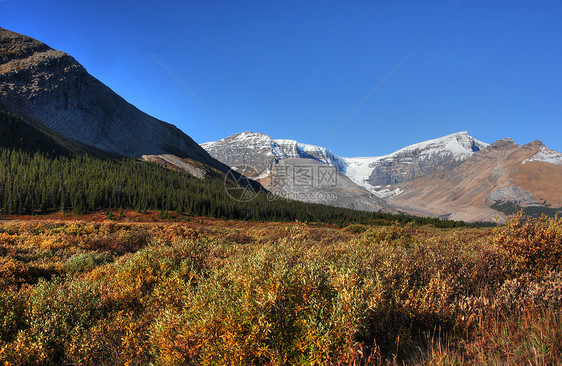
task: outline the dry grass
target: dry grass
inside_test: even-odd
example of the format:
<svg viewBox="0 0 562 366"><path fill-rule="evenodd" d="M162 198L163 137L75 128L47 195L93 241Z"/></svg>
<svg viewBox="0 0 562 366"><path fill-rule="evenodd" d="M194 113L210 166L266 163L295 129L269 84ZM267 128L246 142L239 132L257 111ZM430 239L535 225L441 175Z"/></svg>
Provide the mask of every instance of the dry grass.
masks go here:
<svg viewBox="0 0 562 366"><path fill-rule="evenodd" d="M431 227L399 226L376 227L356 225L342 229L292 224L192 220L184 223L128 223L73 221L36 221L0 224L0 363L7 365L34 364L132 365L237 364L283 365L360 364L554 364L562 362L562 335L560 311L562 300L562 276L557 260L549 251L560 251L559 242L547 243L562 227L560 221L521 222L522 217L499 229L436 229ZM529 256L510 243L525 240L532 244L539 237L542 262L521 260ZM532 253L537 245L526 245Z"/></svg>

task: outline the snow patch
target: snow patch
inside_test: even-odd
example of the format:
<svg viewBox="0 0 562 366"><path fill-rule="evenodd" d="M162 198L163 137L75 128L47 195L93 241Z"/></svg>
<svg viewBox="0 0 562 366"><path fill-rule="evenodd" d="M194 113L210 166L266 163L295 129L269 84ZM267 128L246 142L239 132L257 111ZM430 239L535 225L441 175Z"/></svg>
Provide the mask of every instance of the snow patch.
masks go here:
<svg viewBox="0 0 562 366"><path fill-rule="evenodd" d="M355 183L366 188L367 188L368 183L367 181L369 177L373 170L375 163L384 157L360 157L356 158L342 158L346 164L346 169L345 174Z"/></svg>
<svg viewBox="0 0 562 366"><path fill-rule="evenodd" d="M411 145L384 156L347 158L338 156L325 147L301 143L291 139L274 139L267 135L260 133L253 133L248 131L228 137L218 142L241 146L255 150L268 150L267 156L274 155L277 160L296 158L312 159L334 167L349 178L355 183L367 189L380 197L385 197L396 195L403 192L388 188L382 189L370 185L368 180L376 167L382 164L392 164L398 162L405 165L409 165L416 161L423 161L427 159L445 159L464 160L475 152L490 145L472 137L465 131L418 143ZM214 143L201 144L207 150L211 149Z"/></svg>
<svg viewBox="0 0 562 366"><path fill-rule="evenodd" d="M523 163L536 161L539 162L544 162L562 166L562 153L556 151L548 148L546 146L542 145L537 153L530 158L523 161Z"/></svg>
<svg viewBox="0 0 562 366"><path fill-rule="evenodd" d="M465 131L463 131L442 137L410 145L385 156L371 157L343 158L347 166L345 174L353 181L358 184L367 188L366 184L373 170L377 164L390 163L400 160L401 164L412 164L414 158L419 161L444 156L452 156L455 161L464 160L475 152L490 145L474 138Z"/></svg>

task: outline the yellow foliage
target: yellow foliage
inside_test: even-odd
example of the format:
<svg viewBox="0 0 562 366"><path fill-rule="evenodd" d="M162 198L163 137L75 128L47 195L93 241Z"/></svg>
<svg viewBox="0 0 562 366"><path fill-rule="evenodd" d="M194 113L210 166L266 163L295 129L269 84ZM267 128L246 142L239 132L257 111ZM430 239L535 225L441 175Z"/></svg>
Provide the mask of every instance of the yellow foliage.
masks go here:
<svg viewBox="0 0 562 366"><path fill-rule="evenodd" d="M559 312L562 295L562 276L559 265L560 219L525 221L519 218L492 232L487 229L439 229L396 224L382 227L358 225L342 229L294 224L190 221L185 223L41 222L0 224L0 286L4 291L0 296L0 364L154 365L249 365L304 364L308 365L377 364L411 359L417 350L428 350L420 364L473 357L460 346L482 332L481 324L500 315L507 321L531 309ZM426 335L437 330L454 340L462 354L450 356L445 346L433 348ZM562 341L556 338L551 347L560 347Z"/></svg>

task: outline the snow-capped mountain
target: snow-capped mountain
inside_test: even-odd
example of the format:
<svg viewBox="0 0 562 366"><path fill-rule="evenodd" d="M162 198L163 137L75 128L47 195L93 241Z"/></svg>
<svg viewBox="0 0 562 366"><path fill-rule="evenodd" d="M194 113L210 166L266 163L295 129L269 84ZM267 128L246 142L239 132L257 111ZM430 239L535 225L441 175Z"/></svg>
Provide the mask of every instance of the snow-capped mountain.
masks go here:
<svg viewBox="0 0 562 366"><path fill-rule="evenodd" d="M262 133L243 132L215 142L204 143L200 145L213 157L247 176L260 182L270 191L282 197L323 204L369 211L390 210L384 201L364 188L356 184L343 174L346 168L345 160L323 147L300 143L294 140L282 139L274 139ZM322 179L327 177L331 178L327 181ZM299 176L299 172L306 175ZM328 170L324 168L333 168Z"/></svg>
<svg viewBox="0 0 562 366"><path fill-rule="evenodd" d="M304 158L316 160L320 162L335 167L339 172L345 173L346 164L344 160L330 151L329 149L315 145L300 143L294 140L284 139L274 139L273 141L276 147L280 152L278 156L281 160L283 158L284 154L291 155L295 158Z"/></svg>
<svg viewBox="0 0 562 366"><path fill-rule="evenodd" d="M530 162L544 162L548 163L562 166L562 153L548 148L541 144L538 152L534 155L523 162L523 164Z"/></svg>
<svg viewBox="0 0 562 366"><path fill-rule="evenodd" d="M492 220L498 214L501 220L512 207L531 207L532 212L557 213L562 204L562 153L549 149L538 141L520 146L508 138L499 140L490 145L474 138L464 131L411 145L385 156L347 158L335 154L326 148L300 143L296 141L274 139L264 134L247 132L202 145L212 156L230 166L248 165L257 171L262 183L276 178L276 167L288 162L293 166L302 166L308 161L333 167L349 179L345 186L347 205L352 204L360 208L366 190L383 199L393 208L408 213L429 216L439 216L469 221ZM362 194L349 194L354 185L363 189ZM296 192L303 189L298 187L289 187Z"/></svg>
<svg viewBox="0 0 562 366"><path fill-rule="evenodd" d="M524 209L526 214L537 215L543 213L553 215L562 213L562 154L546 147L539 140L520 146L511 139L506 138L497 141L482 150L467 157L462 163L451 169L441 169L421 178L394 185L391 188L401 190L401 194L386 198L387 202L393 207L416 214L428 216L435 216L468 221L490 221L496 217L501 220L508 214Z"/></svg>
<svg viewBox="0 0 562 366"><path fill-rule="evenodd" d="M348 158L339 156L328 149L323 147L298 142L294 140L284 139L275 139L262 133L243 132L215 142L205 143L201 145L212 156L231 167L250 166L257 171L259 176L267 175L274 165L281 160L298 158L314 160L335 167L339 172L344 174L355 183L367 189L380 197L386 197L400 192L391 190L387 186L421 177L431 173L440 167L453 168L472 154L489 145L474 138L464 131L408 146L385 156Z"/></svg>
<svg viewBox="0 0 562 366"><path fill-rule="evenodd" d="M286 139L275 139L262 133L254 133L249 131L236 134L215 142L202 143L201 146L215 158L230 166L235 167L245 165L250 166L259 172L270 170L273 166L281 160L298 158L315 160L321 163L333 166L340 172L345 173L346 164L344 159L334 154L328 149L318 146L300 143L294 140Z"/></svg>
<svg viewBox="0 0 562 366"><path fill-rule="evenodd" d="M451 169L459 164L475 152L484 148L489 145L474 138L464 131L438 138L411 145L385 156L371 157L345 158L346 168L345 174L356 183L365 187L383 197L397 192L388 190L386 186L415 179L429 174L440 168Z"/></svg>

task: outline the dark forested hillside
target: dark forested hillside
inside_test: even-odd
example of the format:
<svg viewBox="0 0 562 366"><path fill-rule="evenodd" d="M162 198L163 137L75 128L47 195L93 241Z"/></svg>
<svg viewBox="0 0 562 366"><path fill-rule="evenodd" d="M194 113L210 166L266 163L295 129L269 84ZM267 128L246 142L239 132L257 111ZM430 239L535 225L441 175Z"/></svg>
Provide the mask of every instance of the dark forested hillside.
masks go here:
<svg viewBox="0 0 562 366"><path fill-rule="evenodd" d="M96 151L64 138L20 117L0 110L0 212L7 214L38 214L56 210L82 213L111 208L161 210L174 211L196 215L233 219L292 221L317 221L342 224L352 221L365 222L378 219L430 222L440 226L456 226L462 224L456 222L388 215L381 213L370 213L286 200L269 200L266 193L262 192L249 202L237 202L226 193L224 180L215 178L199 179L184 173L170 170L153 163L142 162L132 158L113 158L96 156ZM226 184L235 185L234 181Z"/></svg>
<svg viewBox="0 0 562 366"><path fill-rule="evenodd" d="M16 149L27 152L39 152L51 156L68 156L72 153L69 149L64 147L53 138L41 132L36 128L27 123L24 119L0 109L0 147L4 149Z"/></svg>

